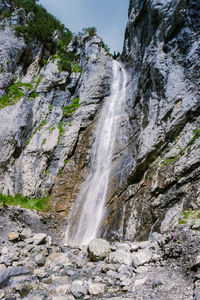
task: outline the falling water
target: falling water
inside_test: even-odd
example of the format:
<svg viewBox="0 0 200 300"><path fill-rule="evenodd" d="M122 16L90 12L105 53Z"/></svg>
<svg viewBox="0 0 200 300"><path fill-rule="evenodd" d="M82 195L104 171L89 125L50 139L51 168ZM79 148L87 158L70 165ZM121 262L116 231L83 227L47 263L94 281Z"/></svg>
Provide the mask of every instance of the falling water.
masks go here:
<svg viewBox="0 0 200 300"><path fill-rule="evenodd" d="M89 173L81 188L80 192L77 199L77 206L73 215L72 218L76 220L66 232L66 240L67 244L83 245L87 245L91 239L95 238L98 232L99 227L103 217L109 181L109 178L112 165L112 158L115 141L119 126L119 118L123 113L123 108L126 97L126 82L127 84L126 72L119 62L113 61L113 79L111 89L111 94L107 99L104 104L101 111L96 130L96 134L95 141L92 147L90 161L91 159L91 164Z"/></svg>

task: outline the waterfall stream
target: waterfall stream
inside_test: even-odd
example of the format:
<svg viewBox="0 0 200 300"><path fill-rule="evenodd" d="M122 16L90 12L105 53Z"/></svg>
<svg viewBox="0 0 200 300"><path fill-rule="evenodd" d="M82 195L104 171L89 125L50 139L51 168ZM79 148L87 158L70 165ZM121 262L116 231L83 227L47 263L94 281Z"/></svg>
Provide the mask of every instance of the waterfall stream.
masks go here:
<svg viewBox="0 0 200 300"><path fill-rule="evenodd" d="M76 219L75 226L73 225L67 229L65 238L66 240L66 244L83 245L87 245L91 239L96 237L104 214L106 199L112 162L112 158L117 134L119 126L119 120L124 111L124 106L126 98L126 91L127 77L124 69L119 62L113 60L113 78L111 88L111 93L103 105L96 128L95 140L91 150L90 165L89 173L82 185L76 202L76 206L74 212L71 217Z"/></svg>

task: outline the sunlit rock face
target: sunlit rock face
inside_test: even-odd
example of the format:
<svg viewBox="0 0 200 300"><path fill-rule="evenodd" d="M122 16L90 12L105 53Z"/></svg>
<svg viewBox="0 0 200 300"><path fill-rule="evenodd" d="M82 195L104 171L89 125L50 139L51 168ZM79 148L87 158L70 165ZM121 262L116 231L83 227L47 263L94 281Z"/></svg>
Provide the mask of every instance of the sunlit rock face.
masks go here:
<svg viewBox="0 0 200 300"><path fill-rule="evenodd" d="M131 0L129 8L129 16L125 34L124 48L120 61L124 65L126 76L126 87L125 104L118 120L118 130L115 141L107 191L105 212L98 235L111 239L147 239L154 231L164 233L172 229L179 217L182 210L197 209L200 204L199 178L200 172L200 122L199 118L200 106L199 90L200 28L200 9L198 1L146 0ZM67 48L79 57L79 69L73 72L61 71L57 59L51 57L37 39L28 45L23 37L16 36L12 26L25 24L28 17L23 9L15 10L11 0L0 3L0 12L11 9L12 14L4 19L0 18L0 80L0 97L6 94L12 84L21 81L20 91L23 95L12 105L0 109L0 192L6 194L21 194L31 197L40 197L50 193L52 210L70 221L74 203L91 166L91 150L95 140L98 121L103 106L111 94L112 72L113 59L104 49L101 39L97 36L89 37L88 33L74 38ZM64 108L71 105L78 97L80 102L69 117ZM44 57L48 58L45 63L41 63ZM120 86L124 85L121 77Z"/></svg>
<svg viewBox="0 0 200 300"><path fill-rule="evenodd" d="M199 116L200 110L199 83L200 38L199 34L200 24L200 17L199 2L179 0L175 1L153 1L132 0L129 7L129 17L125 34L124 48L121 58L129 70L131 81L129 85L127 106L131 128L129 142L127 142L130 163L132 168L131 174L127 176L126 182L110 200L108 207L109 215L105 222L108 226L104 232L105 236L132 239L147 239L151 231L165 232L171 229L177 221L182 209L198 208L200 204L199 177L200 171L200 120Z"/></svg>
<svg viewBox="0 0 200 300"><path fill-rule="evenodd" d="M14 29L14 25L24 25L30 16L22 9L15 9L13 1L1 1L0 11L3 16L7 12L6 17L0 19L0 97L8 94L9 89L13 84L19 95L14 104L4 107L0 106L0 193L15 195L19 193L31 197L42 197L50 194L53 186L58 177L59 185L64 176L59 176L67 163L74 154L78 142L94 118L101 104L104 97L110 93L111 71L111 58L103 47L101 38L95 35L91 37L87 33L74 37L67 49L79 57L78 69L71 72L60 70L58 60L42 45L40 40L34 40L28 44L22 35L17 36ZM64 107L68 107L73 103L74 99L78 99L78 104L70 115L65 112ZM65 211L65 206L61 207L61 204L57 204L56 196L52 202L53 209L58 206L60 211ZM58 203L63 203L61 196Z"/></svg>

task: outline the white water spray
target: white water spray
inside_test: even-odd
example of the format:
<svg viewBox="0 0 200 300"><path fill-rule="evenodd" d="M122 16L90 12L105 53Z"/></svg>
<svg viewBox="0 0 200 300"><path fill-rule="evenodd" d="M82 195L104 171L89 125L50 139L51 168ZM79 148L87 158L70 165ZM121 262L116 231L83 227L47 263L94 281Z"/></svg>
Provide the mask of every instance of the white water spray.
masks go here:
<svg viewBox="0 0 200 300"><path fill-rule="evenodd" d="M75 222L66 232L66 244L83 245L87 245L91 240L97 236L98 230L104 215L104 211L109 181L109 177L112 165L112 157L117 133L119 126L118 122L121 115L123 115L124 109L123 109L126 98L126 91L127 77L124 69L119 62L113 61L113 79L111 89L111 94L107 99L102 108L96 130L96 135L94 143L91 150L91 165L88 176L82 185L81 189L76 202L77 204L74 213L70 218L75 218Z"/></svg>

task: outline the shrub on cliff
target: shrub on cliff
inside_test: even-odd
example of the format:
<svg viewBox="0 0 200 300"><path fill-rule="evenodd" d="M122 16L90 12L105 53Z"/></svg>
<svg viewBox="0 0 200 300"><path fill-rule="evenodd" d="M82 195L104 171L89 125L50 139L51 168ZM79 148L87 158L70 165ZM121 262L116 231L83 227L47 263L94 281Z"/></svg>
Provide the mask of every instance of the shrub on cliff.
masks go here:
<svg viewBox="0 0 200 300"><path fill-rule="evenodd" d="M65 27L59 20L46 11L46 9L40 5L36 4L35 0L14 0L15 8L22 8L28 13L32 12L33 16L29 18L29 19L26 25L18 26L15 27L16 32L23 35L27 42L36 39L40 40L44 46L46 48L52 52L54 52L54 44L52 38L53 33L57 30L61 33L61 39L66 46L71 42L72 38L72 34L70 30Z"/></svg>

